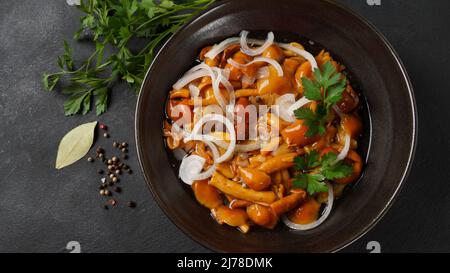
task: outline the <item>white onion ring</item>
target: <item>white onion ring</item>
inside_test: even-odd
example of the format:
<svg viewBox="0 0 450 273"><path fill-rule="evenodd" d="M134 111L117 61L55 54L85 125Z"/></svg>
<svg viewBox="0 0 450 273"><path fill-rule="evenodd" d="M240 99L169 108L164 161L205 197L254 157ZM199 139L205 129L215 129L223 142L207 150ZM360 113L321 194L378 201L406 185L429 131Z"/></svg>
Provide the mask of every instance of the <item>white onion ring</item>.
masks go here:
<svg viewBox="0 0 450 273"><path fill-rule="evenodd" d="M214 67L214 68L211 69L215 70L219 75L219 72L222 77L220 83L222 83L229 93L230 97L230 104L234 104L235 99L234 94L234 88L232 84L230 83L229 79L230 71L227 69L222 69Z"/></svg>
<svg viewBox="0 0 450 273"><path fill-rule="evenodd" d="M294 113L293 112L299 108L303 107L305 105L311 101L305 97L302 97L289 107L288 111L294 115Z"/></svg>
<svg viewBox="0 0 450 273"><path fill-rule="evenodd" d="M200 70L189 71L182 76L173 86L173 87L175 90L179 90L191 82L199 78L205 77L206 76L210 76L210 74L207 70L199 69Z"/></svg>
<svg viewBox="0 0 450 273"><path fill-rule="evenodd" d="M228 91L230 99L230 104L234 106L235 101L234 90L232 84L228 81L228 77L223 76L223 70L219 68L215 67L211 67L204 63L195 66L188 71L188 73L198 73L203 75L207 74L211 79L214 95L219 104L221 108L225 110L226 106L225 100L222 95L220 89L220 84L222 83ZM228 74L230 73L225 73Z"/></svg>
<svg viewBox="0 0 450 273"><path fill-rule="evenodd" d="M256 79L256 77L249 77L245 75L243 75L241 80L242 84L251 85L255 83Z"/></svg>
<svg viewBox="0 0 450 273"><path fill-rule="evenodd" d="M203 125L208 122L214 121L222 123L225 125L229 133L230 139L230 143L225 153L221 156L216 159L214 163L220 163L225 161L229 159L229 158L234 152L236 144L236 135L234 127L230 120L225 117L221 115L215 114L209 114L202 117L195 125L190 135L184 139L184 143L190 140L194 140L205 141L205 139L211 141L212 136L208 135L200 134L200 129L201 131Z"/></svg>
<svg viewBox="0 0 450 273"><path fill-rule="evenodd" d="M264 62L268 63L274 67L277 71L279 77L283 77L284 73L282 68L280 64L275 60L270 58L264 57L257 57L252 60L252 61L245 64L241 64L237 62L230 58L227 61L228 63L237 68L242 69L254 63L259 62Z"/></svg>
<svg viewBox="0 0 450 273"><path fill-rule="evenodd" d="M212 176L216 169L215 165L210 166L210 168L204 172L201 172L205 163L206 163L206 159L197 155L191 155L183 158L180 167L179 172L179 176L182 181L190 186L195 181L199 180L203 180L208 178Z"/></svg>
<svg viewBox="0 0 450 273"><path fill-rule="evenodd" d="M192 84L190 84L189 87L190 96L193 98L194 98L198 97L200 93L200 89L196 86Z"/></svg>
<svg viewBox="0 0 450 273"><path fill-rule="evenodd" d="M205 55L206 58L213 59L219 54L223 51L229 46L233 44L239 44L240 42L240 37L230 37L220 43L213 46L210 51L208 51ZM256 39L250 39L252 38L246 40L250 43L260 45L264 44L264 41Z"/></svg>
<svg viewBox="0 0 450 273"><path fill-rule="evenodd" d="M179 170L179 176L182 181L187 184L191 186L194 181L194 176L201 172L206 161L204 158L196 155L191 155L183 158Z"/></svg>
<svg viewBox="0 0 450 273"><path fill-rule="evenodd" d="M261 148L261 142L259 141L257 141L253 143L243 144L237 144L235 150L238 152L249 152L257 150Z"/></svg>
<svg viewBox="0 0 450 273"><path fill-rule="evenodd" d="M187 71L187 73L196 71L201 69L205 69L205 65L207 65L203 62L202 62L198 64L193 67Z"/></svg>
<svg viewBox="0 0 450 273"><path fill-rule="evenodd" d="M348 154L350 147L351 138L350 134L346 134L345 137L345 142L344 146L341 151L338 155L335 161L334 161L330 164L333 165L342 160L346 158Z"/></svg>
<svg viewBox="0 0 450 273"><path fill-rule="evenodd" d="M318 66L316 61L313 55L307 51L293 46L289 44L281 43L278 44L278 45L283 48L291 51L303 57L308 61L310 62L313 71L316 69L318 69Z"/></svg>
<svg viewBox="0 0 450 273"><path fill-rule="evenodd" d="M239 43L240 39L239 37L232 37L225 40L220 43L213 46L205 55L206 58L213 59L219 54L226 49L230 45Z"/></svg>
<svg viewBox="0 0 450 273"><path fill-rule="evenodd" d="M275 107L274 110L275 114L281 118L282 119L288 122L293 122L295 121L295 117L292 112L293 111L289 111L290 107L295 103L295 95L290 93L280 96L276 101L276 105L279 107Z"/></svg>
<svg viewBox="0 0 450 273"><path fill-rule="evenodd" d="M219 105L222 109L226 110L226 103L221 93L220 87L220 83L222 83L226 80L225 79L222 74L221 69L214 67L211 69L212 73L216 72L217 74L217 76L212 83L212 84L214 95ZM227 87L228 86L225 86L230 94L230 97L233 93L234 96L234 92L230 92ZM235 100L231 100L231 96L230 98L230 102Z"/></svg>
<svg viewBox="0 0 450 273"><path fill-rule="evenodd" d="M248 31L243 30L240 35L240 41L241 51L246 54L250 56L256 56L262 54L267 48L273 44L274 40L274 36L273 32L269 32L267 36L266 40L263 45L258 48L254 49L251 49L248 45L247 41Z"/></svg>
<svg viewBox="0 0 450 273"><path fill-rule="evenodd" d="M258 69L256 76L257 79L265 78L269 76L269 67L267 66L265 66Z"/></svg>
<svg viewBox="0 0 450 273"><path fill-rule="evenodd" d="M285 225L294 230L303 230L301 231L309 230L315 228L321 224L327 219L331 212L334 200L334 195L332 186L328 183L326 183L328 187L328 196L327 205L321 216L315 221L311 223L307 224L298 224L294 223L291 221L289 219L286 215L283 215L282 220Z"/></svg>
<svg viewBox="0 0 450 273"><path fill-rule="evenodd" d="M196 155L185 156L182 161L179 170L179 176L182 181L189 185L191 185L194 181L199 180L203 180L208 178L212 176L216 169L216 162L220 155L218 150L213 143L207 141L203 141L211 150L213 156L214 164L208 168L205 172L201 172L206 161L204 158Z"/></svg>

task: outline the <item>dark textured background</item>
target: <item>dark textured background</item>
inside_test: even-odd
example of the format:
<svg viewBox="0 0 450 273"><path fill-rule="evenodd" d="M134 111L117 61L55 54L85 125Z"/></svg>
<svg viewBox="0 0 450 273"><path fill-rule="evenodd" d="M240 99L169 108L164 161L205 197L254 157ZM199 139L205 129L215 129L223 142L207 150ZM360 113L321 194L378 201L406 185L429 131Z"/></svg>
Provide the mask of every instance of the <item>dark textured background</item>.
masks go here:
<svg viewBox="0 0 450 273"><path fill-rule="evenodd" d="M0 252L68 252L65 245L70 241L79 241L82 252L202 252L209 251L187 237L168 220L155 203L141 175L135 154L134 141L134 112L136 95L122 84L114 88L110 110L98 119L94 113L68 118L64 117L62 106L63 96L56 93L47 93L42 90L40 78L43 71L55 71L55 57L62 53L62 40L71 38L78 25L79 11L68 6L64 0L0 0L0 233ZM397 50L408 71L415 89L419 115L419 139L415 161L408 180L392 208L374 229L347 248L343 252L366 252L367 242L374 240L380 242L382 252L450 252L450 229L449 132L450 68L449 48L450 0L381 0L381 6L369 6L365 0L340 0L364 16L381 30ZM127 140L131 144L129 164L135 169L134 175L123 178L124 193L118 198L119 205L108 212L102 209L103 202L97 191L100 177L94 173L96 168L85 160L57 172L53 167L59 141L66 132L79 124L97 119L109 125L112 139ZM75 53L79 58L87 56L93 47L87 43L75 43ZM133 210L123 205L129 199L138 201L138 207ZM100 138L97 144L109 147L110 140Z"/></svg>

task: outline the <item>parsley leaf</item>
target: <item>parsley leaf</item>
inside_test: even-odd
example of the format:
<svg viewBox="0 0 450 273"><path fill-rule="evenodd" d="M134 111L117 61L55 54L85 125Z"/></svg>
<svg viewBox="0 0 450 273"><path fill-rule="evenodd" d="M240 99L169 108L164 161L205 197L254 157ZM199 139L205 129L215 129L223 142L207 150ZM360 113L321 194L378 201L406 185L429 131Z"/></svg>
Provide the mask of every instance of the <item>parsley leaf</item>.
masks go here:
<svg viewBox="0 0 450 273"><path fill-rule="evenodd" d="M336 162L337 156L334 152L329 152L322 157L322 173L326 179L332 180L347 177L353 173L353 169L352 166L346 164L345 165L343 161Z"/></svg>
<svg viewBox="0 0 450 273"><path fill-rule="evenodd" d="M301 80L303 85L304 91L304 95L307 99L317 101L322 100L322 96L321 87L319 83L319 82L311 80L305 77L304 76ZM314 70L317 71L319 70Z"/></svg>
<svg viewBox="0 0 450 273"><path fill-rule="evenodd" d="M85 114L90 111L92 101L95 100L96 115L100 115L106 111L109 98L109 89L119 80L123 80L138 92L145 76L146 71L155 55L157 46L198 13L216 1L214 0L205 0L185 1L178 3L168 0L157 1L153 0L82 0L77 8L85 14L80 18L80 27L73 36L74 40L89 39L95 44L95 49L90 56L80 63L75 62L72 55L73 51L68 42L64 41L63 54L57 58L58 72L52 73L43 73L42 83L45 90L52 91L61 83L67 83L68 87L61 86L63 93L67 98L64 103L64 111L66 115ZM144 43L135 43L136 38L145 38Z"/></svg>
<svg viewBox="0 0 450 273"><path fill-rule="evenodd" d="M320 103L317 107L315 112L309 108L300 108L295 110L294 113L297 119L301 119L308 128L308 130L305 134L306 137L312 137L318 134L323 135L326 131L325 124L326 120L325 118L328 113L326 109Z"/></svg>
<svg viewBox="0 0 450 273"><path fill-rule="evenodd" d="M96 96L96 103L95 101L96 109L96 114L99 115L103 114L107 110L108 94L108 89L105 87L101 88L100 88L94 91L94 95Z"/></svg>
<svg viewBox="0 0 450 273"><path fill-rule="evenodd" d="M323 182L324 178L325 177L321 174L310 174L303 173L296 175L293 182L293 187L296 188L300 188L304 189L309 193L307 194L312 195L319 192L325 192L329 191L327 185Z"/></svg>
<svg viewBox="0 0 450 273"><path fill-rule="evenodd" d="M295 170L300 171L311 169L316 167L319 166L320 162L319 160L320 158L319 154L315 151L313 150L306 156L298 156L294 158L294 166Z"/></svg>
<svg viewBox="0 0 450 273"><path fill-rule="evenodd" d="M314 70L312 79L305 77L301 78L304 90L304 96L308 99L317 102L317 109L314 111L308 108L301 108L294 111L296 118L305 121L305 125L308 126L308 130L305 136L310 137L317 135L317 134L322 135L326 132L325 128L326 118L328 115L333 104L337 103L341 98L346 86L346 80L342 73L338 73L332 62L328 61L318 69Z"/></svg>
<svg viewBox="0 0 450 273"><path fill-rule="evenodd" d="M294 169L299 172L294 178L292 184L294 188L298 188L305 189L308 193L310 195L321 192L327 192L328 188L324 182L326 180L332 180L347 177L353 173L353 167L344 163L344 161L336 162L337 156L335 152L329 152L321 157L316 151L312 151L308 154L298 156L294 158Z"/></svg>
<svg viewBox="0 0 450 273"><path fill-rule="evenodd" d="M75 114L80 112L83 113L87 113L90 109L90 104L91 92L87 92L83 93L78 93L71 96L64 102L64 109L66 116L74 115Z"/></svg>

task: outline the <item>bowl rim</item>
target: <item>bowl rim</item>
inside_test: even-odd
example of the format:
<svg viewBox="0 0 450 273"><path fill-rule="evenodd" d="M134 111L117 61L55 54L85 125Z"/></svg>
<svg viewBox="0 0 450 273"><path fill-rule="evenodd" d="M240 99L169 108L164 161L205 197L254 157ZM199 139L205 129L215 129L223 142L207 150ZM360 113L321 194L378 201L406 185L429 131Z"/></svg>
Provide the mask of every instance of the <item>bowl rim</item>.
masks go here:
<svg viewBox="0 0 450 273"><path fill-rule="evenodd" d="M347 247L365 235L382 219L392 206L394 202L398 197L399 193L403 187L410 173L414 159L416 151L418 135L418 115L416 102L412 83L404 65L395 49L388 40L374 25L361 15L349 7L337 2L329 0L320 0L341 9L355 17L373 32L384 44L395 61L403 77L409 97L412 115L412 137L406 166L403 172L400 180L394 192L384 207L373 220L362 229L354 237L347 240L330 252L337 252ZM226 252L222 249L219 249L212 245L207 240L192 235L168 212L166 206L155 192L153 184L149 178L142 159L144 150L143 152L140 146L139 125L139 116L145 84L151 71L154 69L153 65L166 46L188 26L205 14L210 12L215 9L232 2L234 0L223 0L214 3L196 15L177 30L164 42L154 57L146 73L140 88L135 110L135 142L139 164L144 177L145 182L159 207L175 226L190 238L204 247L217 252Z"/></svg>

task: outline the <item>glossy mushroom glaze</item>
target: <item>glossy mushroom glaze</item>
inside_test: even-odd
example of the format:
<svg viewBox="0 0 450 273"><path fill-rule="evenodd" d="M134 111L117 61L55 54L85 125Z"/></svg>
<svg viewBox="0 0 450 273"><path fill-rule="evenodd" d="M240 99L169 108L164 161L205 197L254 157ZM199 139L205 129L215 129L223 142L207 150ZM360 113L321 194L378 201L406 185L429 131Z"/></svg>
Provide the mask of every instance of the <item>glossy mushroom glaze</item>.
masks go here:
<svg viewBox="0 0 450 273"><path fill-rule="evenodd" d="M321 48L315 57L299 42L277 43L273 33L269 32L265 41L249 39L247 31L242 31L239 37L232 37L200 50L196 65L189 69L173 86L167 99L163 133L167 147L181 163L177 170L181 181L191 186L196 200L210 211L217 223L239 228L240 232L247 233L253 225L273 230L281 219L290 229L303 231L315 228L325 221L330 214L335 199L340 198L344 189L360 177L363 167L363 160L357 150L363 126L357 110L361 109L359 96L353 89L344 66L332 58L328 50Z"/></svg>

